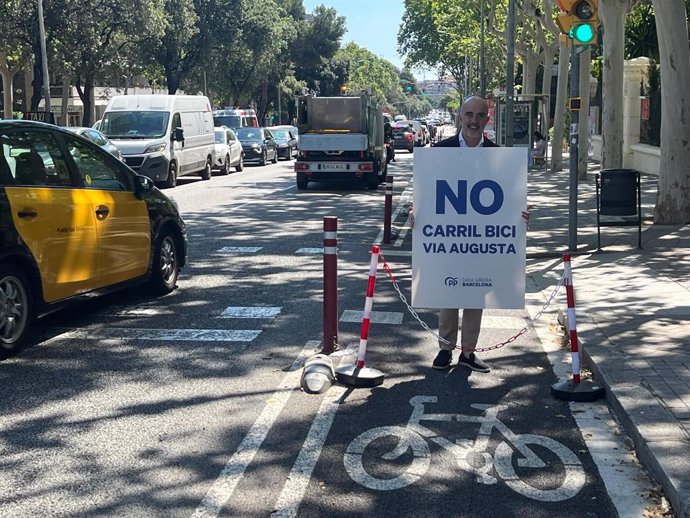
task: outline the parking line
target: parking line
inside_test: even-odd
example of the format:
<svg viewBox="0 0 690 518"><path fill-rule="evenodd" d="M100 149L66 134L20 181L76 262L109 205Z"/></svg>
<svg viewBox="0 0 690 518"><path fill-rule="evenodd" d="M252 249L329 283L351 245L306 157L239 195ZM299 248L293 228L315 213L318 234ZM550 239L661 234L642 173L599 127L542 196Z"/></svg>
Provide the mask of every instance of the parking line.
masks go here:
<svg viewBox="0 0 690 518"><path fill-rule="evenodd" d="M298 388L301 375L300 370L307 357L315 353L322 342L314 340L308 341L272 396L226 465L197 508L191 518L214 518L218 516L226 502L229 500L244 474L284 407L292 393Z"/></svg>

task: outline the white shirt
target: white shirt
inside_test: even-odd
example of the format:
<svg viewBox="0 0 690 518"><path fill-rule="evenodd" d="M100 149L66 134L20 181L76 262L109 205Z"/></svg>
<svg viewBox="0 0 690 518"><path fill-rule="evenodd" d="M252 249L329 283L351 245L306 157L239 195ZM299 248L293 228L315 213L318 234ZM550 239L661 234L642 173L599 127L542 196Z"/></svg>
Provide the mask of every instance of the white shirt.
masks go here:
<svg viewBox="0 0 690 518"><path fill-rule="evenodd" d="M484 136L482 135L481 139L477 145L478 146L469 146L464 139L463 135L461 130L458 134L459 143L459 147L482 147L483 145L484 140Z"/></svg>

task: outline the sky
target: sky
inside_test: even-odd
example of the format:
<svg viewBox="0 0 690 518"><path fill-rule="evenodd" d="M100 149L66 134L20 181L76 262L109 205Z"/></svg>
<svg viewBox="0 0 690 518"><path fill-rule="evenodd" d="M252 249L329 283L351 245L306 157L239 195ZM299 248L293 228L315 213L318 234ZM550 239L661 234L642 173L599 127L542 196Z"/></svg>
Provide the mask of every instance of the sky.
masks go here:
<svg viewBox="0 0 690 518"><path fill-rule="evenodd" d="M366 48L376 55L389 61L399 68L403 67L403 59L397 54L397 36L404 8L404 0L303 0L303 4L307 13L311 13L319 4L335 8L338 14L346 18L347 33L343 36L343 45L351 41Z"/></svg>

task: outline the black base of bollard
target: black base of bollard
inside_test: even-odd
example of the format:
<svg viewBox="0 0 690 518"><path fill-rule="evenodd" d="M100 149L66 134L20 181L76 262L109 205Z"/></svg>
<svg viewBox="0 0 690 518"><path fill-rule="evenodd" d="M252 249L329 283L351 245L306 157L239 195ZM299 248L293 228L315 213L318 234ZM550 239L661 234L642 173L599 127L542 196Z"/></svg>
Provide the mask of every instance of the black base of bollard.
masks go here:
<svg viewBox="0 0 690 518"><path fill-rule="evenodd" d="M346 365L336 369L336 377L339 382L347 386L355 388L369 388L378 386L383 383L385 375L380 371L366 367L361 368L357 368L356 365Z"/></svg>
<svg viewBox="0 0 690 518"><path fill-rule="evenodd" d="M590 380L584 380L577 383L569 380L555 383L551 387L551 394L557 399L575 402L592 402L605 396L605 392L604 387L597 385Z"/></svg>

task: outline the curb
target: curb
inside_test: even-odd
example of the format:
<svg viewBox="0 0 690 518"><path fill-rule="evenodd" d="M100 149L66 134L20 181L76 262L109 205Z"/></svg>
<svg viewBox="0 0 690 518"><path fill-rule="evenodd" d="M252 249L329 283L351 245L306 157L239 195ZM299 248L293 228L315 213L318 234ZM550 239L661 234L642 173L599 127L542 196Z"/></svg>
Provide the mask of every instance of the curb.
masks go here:
<svg viewBox="0 0 690 518"><path fill-rule="evenodd" d="M626 365L626 359L617 351L616 347L599 329L590 317L578 318L578 336L581 340L583 363L589 367L596 379L604 385L608 402L613 412L633 441L638 459L660 485L678 518L690 518L690 486L686 480L690 471L690 459L687 454L690 449L690 441L678 424L675 418L641 382L641 377L635 369Z"/></svg>

